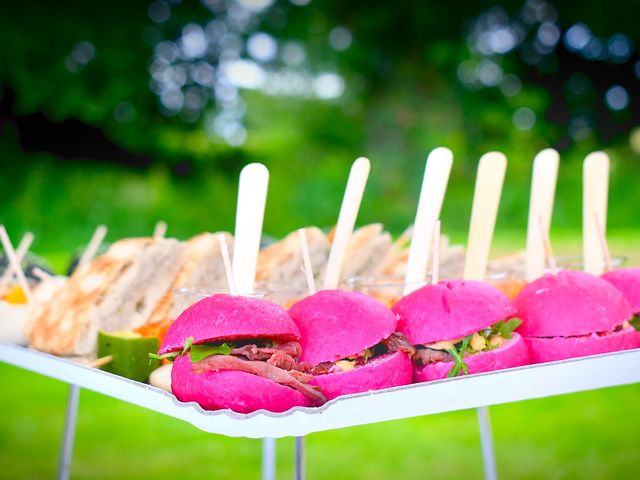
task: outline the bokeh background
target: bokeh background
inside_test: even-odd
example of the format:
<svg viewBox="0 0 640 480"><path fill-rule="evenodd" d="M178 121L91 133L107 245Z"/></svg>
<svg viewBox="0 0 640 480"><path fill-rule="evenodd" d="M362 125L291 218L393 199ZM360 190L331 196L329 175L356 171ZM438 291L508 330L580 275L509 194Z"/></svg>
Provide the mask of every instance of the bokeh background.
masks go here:
<svg viewBox="0 0 640 480"><path fill-rule="evenodd" d="M563 251L576 253L580 247L582 159L591 151L605 149L612 159L608 234L615 250L639 261L640 156L640 3L636 0L583 1L505 0L498 2L279 0L34 1L0 2L0 219L15 240L28 229L37 235L33 249L60 271L101 222L109 227L108 240L150 233L158 219L169 223L168 235L185 238L200 232L232 229L239 170L248 162L263 162L272 171L264 231L277 237L303 225L331 226L335 221L350 163L361 154L371 158L372 170L358 223L380 221L396 235L412 221L426 154L440 144L454 150L454 167L442 214L443 227L456 241L465 239L477 159L488 150L504 151L510 161L497 223L496 250L505 252L523 247L531 163L538 150L552 146L562 154L551 237ZM493 408L500 469L504 478L634 478L640 466L640 420L635 412L640 390L634 386ZM241 474L256 478L259 471L259 442L208 436L188 426L91 393L83 393L73 477L80 478L231 478ZM309 478L480 477L482 471L474 412L457 413L310 436ZM66 386L0 364L0 478L53 477ZM291 475L290 441L280 449L280 474Z"/></svg>

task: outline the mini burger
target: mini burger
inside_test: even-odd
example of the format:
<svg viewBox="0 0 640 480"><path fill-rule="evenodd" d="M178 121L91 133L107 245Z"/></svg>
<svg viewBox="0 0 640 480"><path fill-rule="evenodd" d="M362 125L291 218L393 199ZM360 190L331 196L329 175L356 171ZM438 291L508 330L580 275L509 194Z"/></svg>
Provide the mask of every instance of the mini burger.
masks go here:
<svg viewBox="0 0 640 480"><path fill-rule="evenodd" d="M490 285L475 281L455 280L425 286L402 298L392 309L398 317L398 329L415 347L413 377L415 382L422 382L467 374L471 374L525 365L529 363L529 356L526 346L519 335L512 331L522 323L513 317L515 310L506 296Z"/></svg>
<svg viewBox="0 0 640 480"><path fill-rule="evenodd" d="M640 267L629 267L627 268L622 268L610 271L602 275L602 278L615 286L624 296L629 303L635 318L630 323L638 330L640 330Z"/></svg>
<svg viewBox="0 0 640 480"><path fill-rule="evenodd" d="M395 333L397 322L395 315L377 300L358 292L335 290L322 290L296 303L288 311L300 330L302 351L300 358L303 368L313 376L309 384L318 386L328 400L343 395L409 384L412 380L410 355L415 350L402 336Z"/></svg>
<svg viewBox="0 0 640 480"><path fill-rule="evenodd" d="M524 287L514 300L518 317L524 321L519 330L529 348L533 363L539 363L629 349L638 347L638 337L634 329L628 322L633 317L631 307L621 292L605 280L582 271L561 271L556 275L547 274Z"/></svg>
<svg viewBox="0 0 640 480"><path fill-rule="evenodd" d="M156 358L174 360L171 376L171 388L176 398L184 402L196 402L206 410L229 409L242 414L261 409L282 413L296 406L311 406L323 404L325 399L316 387L309 384L312 376L298 370L298 359L301 351L299 330L284 309L278 305L259 299L221 294L217 294L201 300L185 310L168 329Z"/></svg>

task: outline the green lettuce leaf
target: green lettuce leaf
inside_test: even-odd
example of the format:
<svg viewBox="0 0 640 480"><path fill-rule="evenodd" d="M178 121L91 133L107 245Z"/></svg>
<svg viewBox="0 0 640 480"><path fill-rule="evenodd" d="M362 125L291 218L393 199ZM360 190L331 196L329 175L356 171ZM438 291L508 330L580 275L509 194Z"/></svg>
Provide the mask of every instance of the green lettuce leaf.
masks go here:
<svg viewBox="0 0 640 480"><path fill-rule="evenodd" d="M192 347L194 338L190 336L186 339L181 352L171 352L160 355L153 353L149 353L150 359L162 360L166 359L171 360L175 359L179 355L183 355Z"/></svg>
<svg viewBox="0 0 640 480"><path fill-rule="evenodd" d="M227 355L231 353L233 346L228 344L224 343L223 344L214 346L210 345L193 345L190 350L190 357L192 362L195 363L205 359L210 356L217 355Z"/></svg>
<svg viewBox="0 0 640 480"><path fill-rule="evenodd" d="M464 361L464 354L468 351L469 347L469 343L473 335L468 336L463 338L462 341L453 346L455 347L447 350L447 351L454 359L454 365L447 375L449 378L458 376L461 372L464 374L468 374L468 365Z"/></svg>
<svg viewBox="0 0 640 480"><path fill-rule="evenodd" d="M634 315L632 319L629 322L634 329L638 331L640 331L640 315Z"/></svg>
<svg viewBox="0 0 640 480"><path fill-rule="evenodd" d="M501 335L504 339L511 339L513 331L517 328L522 324L522 320L517 318L513 318L506 321L499 321L492 326L493 333Z"/></svg>

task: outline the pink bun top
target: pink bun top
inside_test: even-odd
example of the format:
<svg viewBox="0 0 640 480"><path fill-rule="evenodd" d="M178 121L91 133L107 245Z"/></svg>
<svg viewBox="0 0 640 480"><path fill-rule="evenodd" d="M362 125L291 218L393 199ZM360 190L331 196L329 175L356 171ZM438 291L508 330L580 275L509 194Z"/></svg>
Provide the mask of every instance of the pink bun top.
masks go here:
<svg viewBox="0 0 640 480"><path fill-rule="evenodd" d="M392 334L396 330L397 320L394 314L377 300L358 292L335 290L322 290L296 303L289 309L289 313L300 329L302 353L299 359L313 366L326 361L335 361L358 353L365 349L375 345Z"/></svg>
<svg viewBox="0 0 640 480"><path fill-rule="evenodd" d="M602 275L602 278L609 282L622 292L628 302L629 302L634 313L640 313L640 267L630 267L613 270Z"/></svg>
<svg viewBox="0 0 640 480"><path fill-rule="evenodd" d="M517 315L523 322L518 331L522 336L529 337L571 336L608 331L630 319L632 315L631 307L620 291L599 277L584 272L567 270L559 272L557 276L548 274L526 285L514 299L514 304L517 309Z"/></svg>
<svg viewBox="0 0 640 480"><path fill-rule="evenodd" d="M300 332L293 321L284 308L276 304L260 299L222 294L217 294L202 299L185 310L170 326L165 336L159 351L160 354L180 350L188 337L193 337L195 344L227 340L250 338L260 338L284 341L299 340Z"/></svg>
<svg viewBox="0 0 640 480"><path fill-rule="evenodd" d="M506 296L495 288L487 284L476 281L454 280L441 282L436 285L428 285L407 295L394 305L393 310L399 318L398 329L414 344L422 344L455 339L466 336L490 326L513 315L515 310Z"/></svg>

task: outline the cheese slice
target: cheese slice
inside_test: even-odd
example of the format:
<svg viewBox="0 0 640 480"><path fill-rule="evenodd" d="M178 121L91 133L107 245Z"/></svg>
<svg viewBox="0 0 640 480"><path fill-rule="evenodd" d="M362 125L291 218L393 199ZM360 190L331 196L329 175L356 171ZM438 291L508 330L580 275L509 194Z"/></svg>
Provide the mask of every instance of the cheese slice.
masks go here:
<svg viewBox="0 0 640 480"><path fill-rule="evenodd" d="M354 361L346 360L341 360L336 362L335 361L335 365L339 367L342 371L343 372L352 371L355 367L355 363Z"/></svg>

